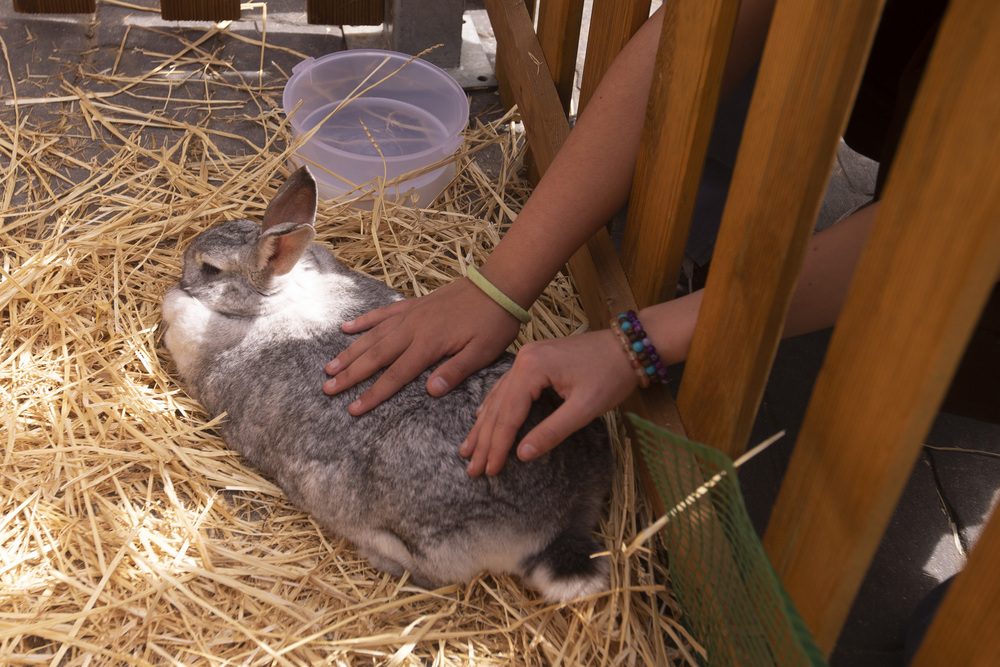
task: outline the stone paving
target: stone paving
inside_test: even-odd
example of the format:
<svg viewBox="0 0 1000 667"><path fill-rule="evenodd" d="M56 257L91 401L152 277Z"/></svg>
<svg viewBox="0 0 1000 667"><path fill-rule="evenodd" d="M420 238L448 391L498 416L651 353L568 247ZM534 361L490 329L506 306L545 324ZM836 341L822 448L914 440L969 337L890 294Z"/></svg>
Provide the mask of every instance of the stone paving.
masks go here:
<svg viewBox="0 0 1000 667"><path fill-rule="evenodd" d="M224 147L235 155L248 155L265 142L260 125L246 122L244 111L263 103L280 106L280 87L302 54L317 56L346 46L342 28L307 25L303 2L269 2L266 24L260 8L244 11L244 18L201 43L206 26L162 22L156 14L123 4L99 3L96 15L15 15L9 2L0 3L0 44L5 62L0 67L0 110L9 126L14 117L12 77L18 100L72 95L81 71L126 73L138 77L158 66L166 54L178 53L183 38L212 54L223 63L215 80L204 80L196 72L178 73L177 95L184 94L185 86L211 86L220 112L200 121L226 128L233 137ZM852 612L831 662L837 666L902 665L902 636L918 601L939 582L960 570L997 498L1000 485L1000 427L944 413L937 418ZM830 334L822 331L782 342L753 435L756 442L783 428L789 432L769 453L747 464L740 474L756 528L763 530ZM821 214L820 226L828 225L871 198L877 165L843 147L836 163ZM478 30L486 57L493 59L491 36L480 2L468 2L467 18ZM58 102L20 105L17 113L55 122L64 107ZM498 99L494 89L472 92L473 114L497 109ZM248 99L225 80L257 76L261 99ZM132 102L140 113L162 104L161 100L135 95ZM80 155L87 160L102 159L98 151L82 146ZM268 48L263 57L257 41L266 26ZM10 156L0 153L0 169L5 168ZM67 187L72 184L73 171L67 172ZM109 92L97 86L87 93Z"/></svg>

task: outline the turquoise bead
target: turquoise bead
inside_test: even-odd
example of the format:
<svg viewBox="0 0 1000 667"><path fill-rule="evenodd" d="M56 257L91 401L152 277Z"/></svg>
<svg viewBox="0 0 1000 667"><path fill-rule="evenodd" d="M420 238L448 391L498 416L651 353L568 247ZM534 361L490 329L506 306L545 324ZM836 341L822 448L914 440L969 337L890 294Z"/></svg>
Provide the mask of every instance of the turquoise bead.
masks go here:
<svg viewBox="0 0 1000 667"><path fill-rule="evenodd" d="M642 343L637 341L632 344L632 348L636 353L640 353L644 351L645 347Z"/></svg>

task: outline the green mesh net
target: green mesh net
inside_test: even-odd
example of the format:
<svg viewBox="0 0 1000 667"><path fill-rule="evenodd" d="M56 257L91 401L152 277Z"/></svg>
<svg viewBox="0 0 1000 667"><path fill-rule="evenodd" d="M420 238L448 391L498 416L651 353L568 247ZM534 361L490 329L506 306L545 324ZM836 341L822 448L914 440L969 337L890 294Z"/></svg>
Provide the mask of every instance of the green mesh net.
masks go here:
<svg viewBox="0 0 1000 667"><path fill-rule="evenodd" d="M827 664L777 577L753 529L741 495L732 461L718 450L687 440L629 413L650 473L668 511L662 531L668 554L672 586L683 611L683 620L689 632L706 649L708 665L823 665Z"/></svg>

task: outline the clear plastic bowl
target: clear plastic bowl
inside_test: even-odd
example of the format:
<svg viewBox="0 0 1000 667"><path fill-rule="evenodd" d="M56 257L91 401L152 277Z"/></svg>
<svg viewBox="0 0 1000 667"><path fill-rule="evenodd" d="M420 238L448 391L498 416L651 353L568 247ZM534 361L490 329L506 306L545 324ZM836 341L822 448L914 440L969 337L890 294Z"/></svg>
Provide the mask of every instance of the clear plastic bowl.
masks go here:
<svg viewBox="0 0 1000 667"><path fill-rule="evenodd" d="M370 205L379 178L386 182L445 160L453 154L462 142L461 134L468 122L469 106L467 96L455 80L437 66L404 54L380 50L346 50L296 64L283 92L283 105L295 138L317 129L296 151L293 162L310 164L324 197L358 199L358 203ZM387 188L381 195L393 199L416 193L420 204L427 204L437 196L454 176L455 163L448 163Z"/></svg>

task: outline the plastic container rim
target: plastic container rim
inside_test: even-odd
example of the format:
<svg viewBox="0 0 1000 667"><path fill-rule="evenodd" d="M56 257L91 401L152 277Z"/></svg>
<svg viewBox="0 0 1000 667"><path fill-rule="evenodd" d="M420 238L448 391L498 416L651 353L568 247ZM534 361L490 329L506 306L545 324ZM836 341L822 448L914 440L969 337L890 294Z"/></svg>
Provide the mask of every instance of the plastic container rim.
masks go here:
<svg viewBox="0 0 1000 667"><path fill-rule="evenodd" d="M300 151L308 146L360 164L392 164L404 161L415 160L438 153L443 158L455 151L461 144L461 135L468 123L468 101L462 88L448 73L433 64L416 57L394 51L374 49L359 49L334 52L317 58L307 58L293 67L293 73L284 87L282 100L284 112L296 136L305 135L309 130L303 131L302 126L306 117L315 111L300 118L297 107L305 98L299 97L290 110L286 95L296 78L330 60L364 56L387 57L409 61L404 67L416 66L432 73L454 92L456 102L460 99L464 102L460 116L464 119L457 131L439 144L415 153L389 157L362 155L345 151L320 141L303 144ZM427 166L434 162L426 162L423 166Z"/></svg>

